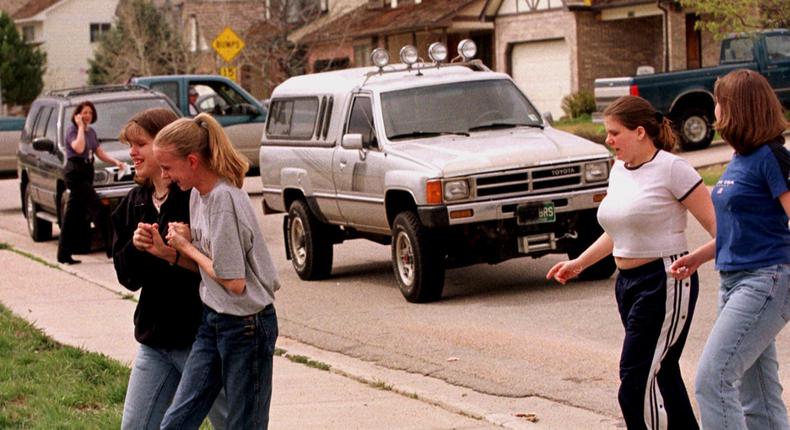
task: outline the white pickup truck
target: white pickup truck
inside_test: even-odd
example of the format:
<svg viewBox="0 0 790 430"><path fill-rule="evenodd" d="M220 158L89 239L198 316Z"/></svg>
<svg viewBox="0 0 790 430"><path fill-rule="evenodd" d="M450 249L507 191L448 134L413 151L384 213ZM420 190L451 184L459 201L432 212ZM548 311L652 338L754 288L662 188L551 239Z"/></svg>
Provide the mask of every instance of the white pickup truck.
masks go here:
<svg viewBox="0 0 790 430"><path fill-rule="evenodd" d="M434 64L416 63L414 47L404 47L403 64L387 65L386 53L376 49L372 55L375 66L293 77L274 89L260 153L264 214L285 213L284 230L287 255L301 279L321 279L331 274L334 245L348 239L363 238L391 245L393 270L401 291L409 302L426 302L441 299L445 269L483 263L495 264L516 257L564 253L576 256L602 233L595 216L598 205L605 195L612 158L605 147L550 127L508 75L493 72L469 56L470 46L458 47L467 56L458 63L442 63L440 49ZM611 256L581 274L588 279L609 277L615 269Z"/></svg>

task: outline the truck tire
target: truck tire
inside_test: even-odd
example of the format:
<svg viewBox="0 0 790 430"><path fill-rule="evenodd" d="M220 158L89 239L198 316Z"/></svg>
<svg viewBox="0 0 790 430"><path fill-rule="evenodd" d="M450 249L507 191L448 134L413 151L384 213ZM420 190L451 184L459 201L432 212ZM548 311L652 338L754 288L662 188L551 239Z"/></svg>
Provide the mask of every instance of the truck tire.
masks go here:
<svg viewBox="0 0 790 430"><path fill-rule="evenodd" d="M701 150L710 146L714 135L714 131L710 116L705 110L696 108L690 108L681 112L679 116L678 129L680 140L680 146L685 151Z"/></svg>
<svg viewBox="0 0 790 430"><path fill-rule="evenodd" d="M394 273L400 290L407 301L414 303L424 303L436 301L441 298L444 283L445 269L444 261L439 241L433 238L430 230L422 226L416 214L410 211L405 211L400 213L395 217L392 228L392 261Z"/></svg>
<svg viewBox="0 0 790 430"><path fill-rule="evenodd" d="M36 242L49 241L52 237L52 224L48 221L41 219L37 217L38 206L33 199L31 192L31 187L29 182L25 190L25 209L28 232L32 239Z"/></svg>
<svg viewBox="0 0 790 430"><path fill-rule="evenodd" d="M591 216L585 218L577 227L578 236L569 248L567 254L570 259L576 258L593 243L599 238L603 231L595 218ZM614 258L611 254L587 268L578 275L579 280L596 280L607 279L615 272L616 268Z"/></svg>
<svg viewBox="0 0 790 430"><path fill-rule="evenodd" d="M333 258L333 243L328 229L312 214L304 201L296 199L290 206L288 216L288 229L289 235L287 239L292 264L298 276L304 280L317 280L327 278L331 273Z"/></svg>

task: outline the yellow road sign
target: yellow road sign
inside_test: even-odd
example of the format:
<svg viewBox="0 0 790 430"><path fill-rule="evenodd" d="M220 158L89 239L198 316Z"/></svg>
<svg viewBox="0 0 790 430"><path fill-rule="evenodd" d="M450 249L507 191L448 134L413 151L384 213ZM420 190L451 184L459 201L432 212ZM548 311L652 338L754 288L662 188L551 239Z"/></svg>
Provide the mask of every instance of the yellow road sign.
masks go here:
<svg viewBox="0 0 790 430"><path fill-rule="evenodd" d="M220 67L220 75L226 77L231 80L236 81L237 81L237 70L238 68L234 66L223 66L225 67Z"/></svg>
<svg viewBox="0 0 790 430"><path fill-rule="evenodd" d="M225 27L221 33L212 41L212 46L217 53L227 62L232 61L244 47L245 45L242 39L229 27Z"/></svg>

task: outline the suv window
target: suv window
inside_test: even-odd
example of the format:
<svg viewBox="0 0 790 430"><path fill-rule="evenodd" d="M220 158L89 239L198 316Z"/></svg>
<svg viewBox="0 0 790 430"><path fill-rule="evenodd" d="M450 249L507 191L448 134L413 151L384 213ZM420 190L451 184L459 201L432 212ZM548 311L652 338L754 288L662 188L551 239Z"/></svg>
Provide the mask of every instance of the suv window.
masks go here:
<svg viewBox="0 0 790 430"><path fill-rule="evenodd" d="M49 118L46 129L45 136L47 138L57 145L57 126L58 114L57 110L53 109L53 111Z"/></svg>
<svg viewBox="0 0 790 430"><path fill-rule="evenodd" d="M276 100L272 102L270 113L270 118L267 127L267 136L282 137L287 137L299 139L308 139L312 137L314 133L316 120L318 112L318 98L297 98L293 99Z"/></svg>
<svg viewBox="0 0 790 430"><path fill-rule="evenodd" d="M40 110L38 116L36 120L35 127L32 138L34 139L45 136L46 125L53 110L52 107L45 107Z"/></svg>
<svg viewBox="0 0 790 430"><path fill-rule="evenodd" d="M132 100L112 100L93 103L95 104L98 119L91 127L95 130L99 141L108 141L117 140L119 132L125 123L135 114L141 111L151 108L161 108L172 109L165 99L161 98L147 98Z"/></svg>
<svg viewBox="0 0 790 430"><path fill-rule="evenodd" d="M370 147L375 141L375 131L373 119L371 99L368 97L355 97L349 119L348 127L346 133L353 134L358 133L362 135L363 147Z"/></svg>

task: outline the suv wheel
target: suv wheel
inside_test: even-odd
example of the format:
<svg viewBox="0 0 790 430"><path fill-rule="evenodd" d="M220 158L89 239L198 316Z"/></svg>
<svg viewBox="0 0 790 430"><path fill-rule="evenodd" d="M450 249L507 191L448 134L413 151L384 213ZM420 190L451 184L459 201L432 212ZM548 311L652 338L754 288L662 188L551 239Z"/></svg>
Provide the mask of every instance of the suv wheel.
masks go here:
<svg viewBox="0 0 790 430"><path fill-rule="evenodd" d="M709 147L715 134L708 115L704 110L691 108L681 112L679 124L680 143L683 150L688 151L699 150Z"/></svg>
<svg viewBox="0 0 790 430"><path fill-rule="evenodd" d="M569 248L567 253L569 258L573 259L577 257L593 243L599 238L603 231L595 218L590 216L581 219L577 226L578 237ZM611 254L587 268L578 275L579 280L599 280L609 278L616 269L614 258Z"/></svg>
<svg viewBox="0 0 790 430"><path fill-rule="evenodd" d="M331 272L333 257L333 244L330 232L310 211L303 200L296 200L291 204L288 215L288 232L287 243L291 257L292 264L299 277L304 280L316 280L328 277Z"/></svg>
<svg viewBox="0 0 790 430"><path fill-rule="evenodd" d="M52 224L48 221L41 219L37 217L38 207L32 196L30 183L28 184L25 191L25 212L27 215L27 225L29 234L34 241L39 242L50 240L52 237Z"/></svg>
<svg viewBox="0 0 790 430"><path fill-rule="evenodd" d="M392 259L393 269L401 292L408 302L423 303L439 300L442 294L445 272L444 263L439 241L432 239L430 230L423 227L415 213L407 211L397 215L393 223L392 232Z"/></svg>

